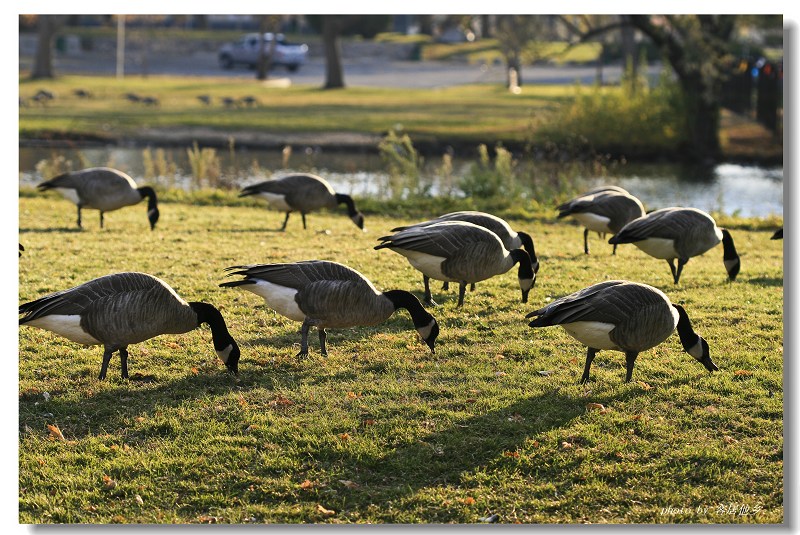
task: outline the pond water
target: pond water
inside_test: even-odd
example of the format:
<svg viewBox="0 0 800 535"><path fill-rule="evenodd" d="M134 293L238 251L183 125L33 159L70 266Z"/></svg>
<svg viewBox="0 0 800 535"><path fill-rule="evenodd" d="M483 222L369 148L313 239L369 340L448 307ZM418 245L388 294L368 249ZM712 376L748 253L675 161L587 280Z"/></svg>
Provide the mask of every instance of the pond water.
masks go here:
<svg viewBox="0 0 800 535"><path fill-rule="evenodd" d="M521 158L515 169L518 182L523 191L533 183L554 185L565 180L576 186L589 188L601 184L617 184L642 200L647 209L675 206L691 206L704 210L751 217L762 217L783 214L783 168L722 164L709 168L689 168L676 164L617 164L600 167L588 164L540 162L531 162ZM236 187L296 171L314 172L326 178L337 191L360 197L391 195L392 182L385 165L378 154L368 152L356 153L337 153L309 147L294 150L289 154L267 150L216 150L216 155L223 183ZM32 186L42 181L43 171L55 162L77 169L92 166L109 166L125 171L140 183L189 188L197 186L186 148L145 149L141 147L41 148L21 147L19 154L19 186ZM454 158L451 173L442 173L442 157L427 157L420 178L432 196L448 192L459 196L458 183L477 164L477 159Z"/></svg>

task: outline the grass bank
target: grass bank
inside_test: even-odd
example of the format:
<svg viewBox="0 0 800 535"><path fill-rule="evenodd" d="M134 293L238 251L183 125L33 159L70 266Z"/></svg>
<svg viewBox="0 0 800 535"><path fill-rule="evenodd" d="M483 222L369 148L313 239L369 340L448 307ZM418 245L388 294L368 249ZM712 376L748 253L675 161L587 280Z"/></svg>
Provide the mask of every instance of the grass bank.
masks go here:
<svg viewBox="0 0 800 535"><path fill-rule="evenodd" d="M165 279L187 300L206 300L219 306L242 349L239 378L229 377L214 355L208 329L154 339L130 348L130 381L119 380L119 360L113 358L107 381L97 381L102 350L82 347L31 327L19 329L19 521L25 523L356 523L477 522L496 513L500 522L774 523L783 521L782 242L769 241L770 230L749 230L745 219L733 233L743 266L736 283L726 283L720 247L688 263L679 286L673 286L667 265L625 245L612 257L609 246L592 236L592 255L582 253L582 230L573 224L531 214L510 219L513 227L532 233L543 265L528 304L521 304L514 272L480 283L457 310L455 293L433 289L441 335L435 356L418 341L405 312L376 327L329 331L327 360L321 357L313 334L309 358L296 359L300 326L266 309L254 295L219 287L226 265L319 258L343 262L363 272L379 289L402 288L421 294L421 278L399 254L371 249L380 235L409 220L372 209L363 234L342 213L309 214L307 232L293 215L286 233L275 232L284 217L254 205L163 203L158 229L149 232L143 205L107 214L102 232L93 211L84 212L85 231L75 231L75 206L53 194L20 197L20 303L114 271L141 270ZM592 382L579 386L585 350L559 328L530 330L523 315L552 299L607 278L625 278L655 285L685 306L721 370L711 375L681 349L677 336L640 355L631 384L624 383L624 360L619 352L600 352L592 367Z"/></svg>
<svg viewBox="0 0 800 535"><path fill-rule="evenodd" d="M473 152L481 142L492 147L499 143L517 151L532 150L541 155L591 156L609 152L615 156L678 157L675 127L662 109L654 111L645 103L601 110L611 120L591 121L596 114L584 111L577 123L569 105L593 91L590 87L579 91L574 86L526 85L517 96L496 85L474 85L434 89L350 88L328 92L311 86L276 87L276 82L220 78L160 77L115 79L106 77L69 76L46 82L20 79L19 92L24 101L19 114L20 140L122 141L190 146L195 139L206 145L228 146L230 138L241 144L282 147L293 135L298 144L334 146L355 143L370 151L376 149L375 137L397 128L410 135L420 152L440 154L449 146L463 152ZM748 119L727 114L723 118L722 142L726 160L782 162L782 141ZM597 93L623 103L628 101L620 87L606 87ZM42 88L55 94L55 100L39 105L29 99ZM147 105L124 98L130 93L157 99L158 105ZM73 93L79 88L92 93L92 98L80 98ZM243 97L256 97L257 105L242 105ZM206 105L197 98L202 95L210 97L212 105ZM367 135L354 141L341 135Z"/></svg>

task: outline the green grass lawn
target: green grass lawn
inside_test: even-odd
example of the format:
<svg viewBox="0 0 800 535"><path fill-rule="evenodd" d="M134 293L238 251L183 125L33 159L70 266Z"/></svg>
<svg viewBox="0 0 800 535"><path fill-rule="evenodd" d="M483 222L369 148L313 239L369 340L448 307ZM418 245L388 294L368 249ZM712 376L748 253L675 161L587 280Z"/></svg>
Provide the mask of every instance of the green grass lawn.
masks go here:
<svg viewBox="0 0 800 535"><path fill-rule="evenodd" d="M779 523L783 521L783 243L744 220L731 228L743 265L736 283L726 282L721 246L688 262L679 285L673 285L667 264L624 244L613 257L610 246L591 235L591 256L582 253L582 229L545 212L509 222L533 235L542 266L528 304L521 304L515 270L481 283L457 310L455 293L433 287L441 333L435 355L420 342L404 311L380 326L328 331L329 358L320 357L316 333L311 333L309 358L297 359L300 325L275 314L250 292L219 288L227 265L319 259L339 261L361 271L380 289L404 288L421 295L422 277L396 252L372 250L377 238L409 220L369 212L363 234L342 213L311 213L307 232L294 214L285 233L275 232L284 216L257 206L199 206L165 201L157 229L150 232L143 204L106 214L104 231L99 229L97 211L84 211L84 231L75 230L75 206L55 194L21 196L19 203L20 242L27 248L19 260L19 301L25 302L111 272L141 270L165 279L187 300L205 300L219 306L242 351L239 377L229 376L214 354L209 329L164 336L130 347L130 380L119 379L119 358L113 357L106 382L97 381L103 349L82 347L40 329L19 329L19 521L23 523L475 523L494 513L501 523L685 523ZM586 350L560 328L530 329L524 314L556 298L602 280L620 278L654 284L687 309L696 330L707 340L720 371L712 375L682 350L677 335L639 356L631 384L625 384L622 353L599 352L588 385L578 385ZM54 437L47 425L57 426L64 438Z"/></svg>
<svg viewBox="0 0 800 535"><path fill-rule="evenodd" d="M20 96L27 99L44 87L56 95L56 99L44 106L33 103L20 107L19 128L21 137L37 137L51 133L101 136L130 137L147 128L180 129L193 128L235 132L239 130L285 133L300 132L315 133L337 131L381 134L399 125L416 140L436 138L477 143L487 139L523 141L530 135L530 129L559 104L574 95L574 87L530 86L520 95L512 95L501 86L477 85L435 89L348 88L328 91L309 86L269 87L256 80L220 78L159 77L115 79L108 77L67 76L48 82L20 79ZM249 95L256 96L260 102L257 107L225 108L221 102L223 96L238 99ZM130 92L159 98L160 106L147 106L127 101L123 96ZM72 93L79 88L93 92L93 99L80 99ZM211 95L214 104L208 107L197 99L198 95Z"/></svg>

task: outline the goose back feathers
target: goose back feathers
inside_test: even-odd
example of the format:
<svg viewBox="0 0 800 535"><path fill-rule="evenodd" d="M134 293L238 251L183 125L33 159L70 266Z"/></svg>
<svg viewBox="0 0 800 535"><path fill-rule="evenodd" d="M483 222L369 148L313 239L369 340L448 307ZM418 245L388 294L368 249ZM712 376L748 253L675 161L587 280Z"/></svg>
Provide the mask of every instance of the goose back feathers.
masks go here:
<svg viewBox="0 0 800 535"><path fill-rule="evenodd" d="M286 217L280 230L285 230L290 213L294 211L299 211L302 217L304 230L306 226L305 214L324 208L334 209L340 204L345 204L349 216L358 227L364 229L364 217L356 208L353 200L349 195L336 193L328 182L322 178L312 174L300 173L258 183L246 187L241 190L239 196L257 196L265 199L271 208L286 212Z"/></svg>
<svg viewBox="0 0 800 535"><path fill-rule="evenodd" d="M135 272L126 272L99 277L73 288L48 295L19 306L19 314L25 314L18 323L52 331L72 341L85 345L103 345L105 350L100 379L104 379L111 354L119 350L123 361L122 376L127 379L127 346L144 341L162 334L179 334L193 330L203 323L210 324L216 353L231 371L238 372L239 348L228 332L223 318L216 308L206 303L187 303L164 281L148 274Z"/></svg>
<svg viewBox="0 0 800 535"><path fill-rule="evenodd" d="M219 284L223 287L240 287L262 297L270 308L290 319L303 322L300 356L305 356L308 350L307 337L309 327L316 326L319 330L322 353L326 354L324 329L375 325L386 320L399 308L407 309L419 334L432 350L439 330L435 320L409 292L397 290L386 292L379 292L370 281L356 270L335 262L312 260L292 263L261 264L226 268L233 275L240 275L245 279Z"/></svg>
<svg viewBox="0 0 800 535"><path fill-rule="evenodd" d="M596 284L559 299L540 309L529 313L526 317L536 317L529 323L530 327L543 327L561 325L565 331L588 348L586 364L581 382L586 382L589 377L589 368L596 352L600 350L614 350L626 353L627 369L626 381L630 380L637 354L661 343L677 328L684 349L710 371L718 370L716 365L711 361L707 342L694 332L685 310L679 305L674 305L665 294L656 288L643 284L620 280L614 280Z"/></svg>
<svg viewBox="0 0 800 535"><path fill-rule="evenodd" d="M40 191L54 189L76 205L78 210L77 226L82 228L81 213L82 207L100 210L100 226L103 227L104 213L139 203L144 198L148 198L147 215L152 231L159 218L159 213L155 191L150 187L138 187L132 178L126 174L115 169L103 167L85 169L60 175L37 186Z"/></svg>

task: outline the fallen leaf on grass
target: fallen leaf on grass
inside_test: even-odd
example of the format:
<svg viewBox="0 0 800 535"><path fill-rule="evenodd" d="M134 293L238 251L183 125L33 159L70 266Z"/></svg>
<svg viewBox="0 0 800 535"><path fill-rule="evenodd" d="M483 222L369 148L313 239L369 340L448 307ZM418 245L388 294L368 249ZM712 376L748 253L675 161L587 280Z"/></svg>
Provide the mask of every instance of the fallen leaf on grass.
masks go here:
<svg viewBox="0 0 800 535"><path fill-rule="evenodd" d="M375 420L373 419L366 419L362 421L365 426L370 426L375 424Z"/></svg>
<svg viewBox="0 0 800 535"><path fill-rule="evenodd" d="M653 387L647 383L643 381L637 381L637 383L646 391L648 391Z"/></svg>
<svg viewBox="0 0 800 535"><path fill-rule="evenodd" d="M357 394L353 392L347 392L347 398L350 399L355 399L360 398L362 397L360 393L358 394Z"/></svg>
<svg viewBox="0 0 800 535"><path fill-rule="evenodd" d="M736 370L734 373L735 376L749 376L753 375L753 372L748 370L744 370L740 369L741 370Z"/></svg>
<svg viewBox="0 0 800 535"><path fill-rule="evenodd" d="M139 505L143 505L144 503L142 497L138 494L135 495L135 500Z"/></svg>
<svg viewBox="0 0 800 535"><path fill-rule="evenodd" d="M711 413L717 413L718 411L718 410L715 406L711 405L704 407L704 410Z"/></svg>
<svg viewBox="0 0 800 535"><path fill-rule="evenodd" d="M315 484L309 480L307 479L300 483L299 485L301 489L305 490L309 490L313 488L314 488Z"/></svg>
<svg viewBox="0 0 800 535"><path fill-rule="evenodd" d="M58 426L56 425L46 424L50 434L50 438L54 440L57 439L57 440L66 441L66 440Z"/></svg>
<svg viewBox="0 0 800 535"><path fill-rule="evenodd" d="M352 481L348 480L339 480L339 482L347 488L350 489L356 489L360 487L360 485Z"/></svg>
<svg viewBox="0 0 800 535"><path fill-rule="evenodd" d="M585 406L587 410L598 410L600 414L604 414L610 411L610 409L603 406L602 404L598 403L589 403Z"/></svg>
<svg viewBox="0 0 800 535"><path fill-rule="evenodd" d="M539 370L538 373L543 376L548 376L552 374L552 371L550 370Z"/></svg>
<svg viewBox="0 0 800 535"><path fill-rule="evenodd" d="M506 451L502 454L507 457L519 458L520 456L520 454L518 452L514 451Z"/></svg>
<svg viewBox="0 0 800 535"><path fill-rule="evenodd" d="M351 438L349 434L345 432L339 435L338 435L341 440L346 441L350 439Z"/></svg>
<svg viewBox="0 0 800 535"><path fill-rule="evenodd" d="M561 445L562 449L571 449L573 448L573 444L569 442L565 441L562 441Z"/></svg>
<svg viewBox="0 0 800 535"><path fill-rule="evenodd" d="M107 475L103 475L102 481L105 488L109 490L113 489L117 486L117 482L109 476Z"/></svg>
<svg viewBox="0 0 800 535"><path fill-rule="evenodd" d="M325 516L332 516L336 514L336 511L328 509L319 504L317 504L317 512Z"/></svg>
<svg viewBox="0 0 800 535"><path fill-rule="evenodd" d="M476 501L473 497L469 496L465 498L464 498L463 502L467 505L473 505L477 502Z"/></svg>
<svg viewBox="0 0 800 535"><path fill-rule="evenodd" d="M215 524L220 522L224 518L215 516L202 515L198 517L198 521L201 523L206 524Z"/></svg>
<svg viewBox="0 0 800 535"><path fill-rule="evenodd" d="M728 435L724 435L723 438L724 441L728 444L737 443L738 441L732 437Z"/></svg>

